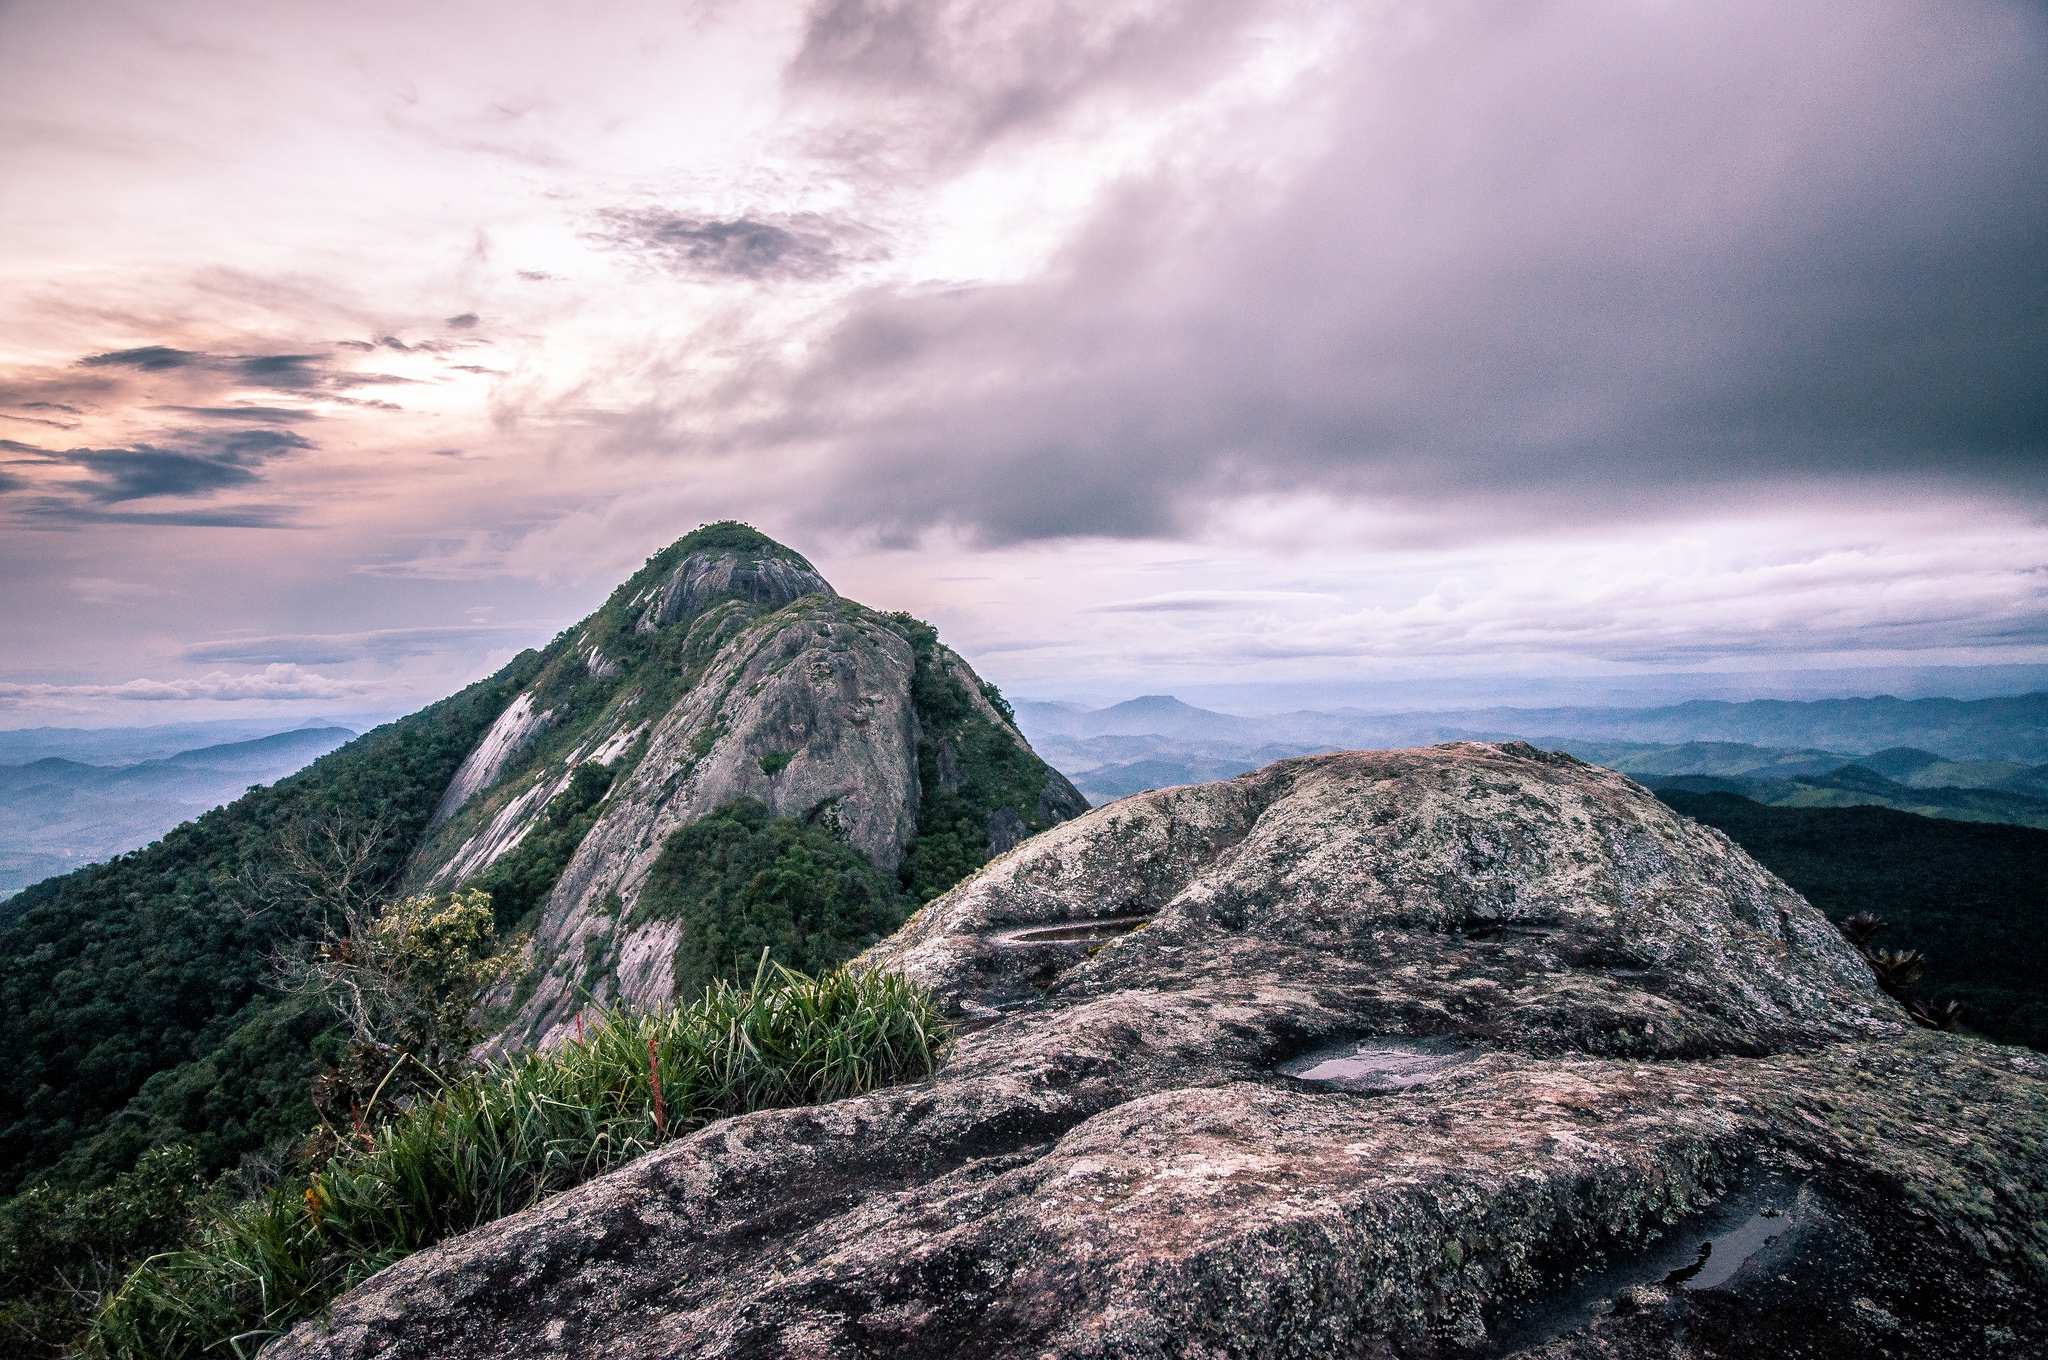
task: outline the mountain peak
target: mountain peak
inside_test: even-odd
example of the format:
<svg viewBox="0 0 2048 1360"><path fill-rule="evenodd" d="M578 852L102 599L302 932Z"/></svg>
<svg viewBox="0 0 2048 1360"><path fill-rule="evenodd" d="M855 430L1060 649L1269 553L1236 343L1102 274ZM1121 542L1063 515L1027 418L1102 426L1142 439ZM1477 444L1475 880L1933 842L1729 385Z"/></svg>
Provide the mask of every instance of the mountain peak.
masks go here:
<svg viewBox="0 0 2048 1360"><path fill-rule="evenodd" d="M682 536L656 556L673 562L687 556L699 553L718 556L731 556L745 564L766 559L788 562L805 571L814 571L812 564L794 550L740 520L724 520L703 525Z"/></svg>

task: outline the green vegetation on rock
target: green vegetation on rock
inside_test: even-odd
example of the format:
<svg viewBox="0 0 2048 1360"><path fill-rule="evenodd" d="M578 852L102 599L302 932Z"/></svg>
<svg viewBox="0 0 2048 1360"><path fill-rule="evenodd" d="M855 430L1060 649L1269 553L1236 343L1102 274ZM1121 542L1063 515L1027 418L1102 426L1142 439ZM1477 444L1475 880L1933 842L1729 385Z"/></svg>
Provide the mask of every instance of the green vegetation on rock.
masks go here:
<svg viewBox="0 0 2048 1360"><path fill-rule="evenodd" d="M2041 984L2048 967L2048 830L1938 819L1880 808L1779 808L1724 792L1697 794L1664 789L1657 795L1676 810L1719 829L1838 923L1866 911L1888 922L1876 943L1893 950L1914 950L1926 955L1926 972L1918 989L1932 998L1962 1002L1961 1025L1994 1039L2048 1050L2048 995Z"/></svg>
<svg viewBox="0 0 2048 1360"><path fill-rule="evenodd" d="M469 884L490 895L500 932L529 931L566 865L598 816L598 805L614 781L614 769L587 762L574 770L568 787L549 801L539 822L512 852L499 858Z"/></svg>
<svg viewBox="0 0 2048 1360"><path fill-rule="evenodd" d="M773 961L807 973L842 964L895 929L907 914L894 887L868 860L828 827L792 818L776 818L756 799L736 800L673 833L644 885L634 914L636 920L673 920L681 927L675 954L676 997L694 998L715 982L743 971L766 953Z"/></svg>
<svg viewBox="0 0 2048 1360"><path fill-rule="evenodd" d="M1000 852L1057 821L1084 812L1088 806L1068 782L994 719L950 670L933 626L899 612L887 617L911 644L915 660L912 695L919 724L918 764L921 798L915 839L907 851L900 878L913 908L935 899ZM1007 706L993 685L981 682L978 695L1008 723Z"/></svg>
<svg viewBox="0 0 2048 1360"><path fill-rule="evenodd" d="M311 1174L288 1178L251 1197L204 1211L185 1246L135 1267L95 1319L88 1352L137 1360L165 1360L251 1349L395 1260L447 1237L513 1213L719 1118L754 1110L832 1101L932 1073L944 1040L944 1027L928 995L893 973L837 970L814 979L763 964L749 986L715 979L698 1002L670 1012L605 1012L587 1033L552 1052L494 1062L369 1131L361 1145L344 1142Z"/></svg>

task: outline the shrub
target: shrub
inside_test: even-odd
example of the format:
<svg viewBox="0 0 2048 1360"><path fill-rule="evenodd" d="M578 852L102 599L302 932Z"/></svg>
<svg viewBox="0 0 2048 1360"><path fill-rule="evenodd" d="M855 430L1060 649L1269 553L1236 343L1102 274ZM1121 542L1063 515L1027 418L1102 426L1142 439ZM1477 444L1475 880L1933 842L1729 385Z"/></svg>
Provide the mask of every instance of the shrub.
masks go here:
<svg viewBox="0 0 2048 1360"><path fill-rule="evenodd" d="M764 961L749 986L715 981L699 1001L674 1011L607 1011L590 1031L555 1052L494 1061L335 1151L318 1173L290 1180L201 1222L195 1246L158 1257L131 1272L95 1319L87 1351L97 1355L174 1360L224 1348L245 1355L370 1274L420 1248L538 1202L722 1116L833 1100L931 1074L945 1039L942 1023L927 994L896 974L846 968L809 978ZM657 1123L649 1045L658 1062L666 1118Z"/></svg>
<svg viewBox="0 0 2048 1360"><path fill-rule="evenodd" d="M736 799L674 832L651 870L635 909L635 920L670 919L681 925L675 952L675 996L690 999L716 978L733 976L767 951L772 959L800 971L817 971L844 963L900 925L907 912L892 883L853 846L826 826L773 816L759 800Z"/></svg>
<svg viewBox="0 0 2048 1360"><path fill-rule="evenodd" d="M157 1148L143 1154L133 1170L118 1175L109 1185L85 1192L39 1183L0 1205L0 1356L49 1356L61 1352L80 1334L99 1298L145 1256L182 1246L191 1220L208 1194L198 1155L190 1147Z"/></svg>
<svg viewBox="0 0 2048 1360"><path fill-rule="evenodd" d="M289 961L284 974L294 990L327 1003L351 1039L340 1063L314 1084L314 1105L329 1127L360 1126L384 1097L397 1100L441 1086L467 1069L469 1051L485 1036L477 1016L482 995L520 964L521 940L500 947L490 895L473 887L450 895L415 895L368 910L349 909L345 932L330 936L313 955Z"/></svg>

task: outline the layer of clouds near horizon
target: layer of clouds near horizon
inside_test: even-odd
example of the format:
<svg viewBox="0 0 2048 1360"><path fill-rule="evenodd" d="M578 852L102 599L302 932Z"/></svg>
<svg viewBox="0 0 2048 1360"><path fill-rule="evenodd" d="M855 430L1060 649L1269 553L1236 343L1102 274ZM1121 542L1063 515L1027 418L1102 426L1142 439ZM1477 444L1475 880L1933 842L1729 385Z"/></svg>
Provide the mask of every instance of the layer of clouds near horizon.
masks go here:
<svg viewBox="0 0 2048 1360"><path fill-rule="evenodd" d="M102 559L135 590L169 554L280 560L274 594L184 604L154 664L316 665L418 666L439 647L472 669L551 622L504 582L547 577L567 611L691 523L733 513L854 565L917 544L936 566L1082 542L1122 544L1114 619L1152 618L1162 667L1213 638L1246 660L1481 652L1443 578L1419 583L1416 553L1494 554L1465 578L1504 581L1548 539L1585 536L1585 561L1622 562L1642 529L1715 542L1716 580L1755 579L1745 515L1832 522L1811 563L1854 561L1859 600L1885 590L1879 560L1953 574L1864 608L1818 567L1767 578L1830 594L1814 635L1839 656L1866 618L1893 648L2039 646L2048 434L2048 7L2030 0L1781 4L1652 0L1337 4L1322 0L825 0L777 5L609 3L578 17L537 5L282 7L216 0L176 15L114 0L0 7L0 173L30 192L0 238L0 522L5 562ZM1623 636L1588 621L1584 656L1674 665L1745 646L1729 609L1662 586L1648 594L1689 615ZM1403 598L1342 588L1282 560L1298 549L1406 555ZM1030 648L954 591L908 586L989 648ZM1535 638L1542 592L1492 594L1487 637ZM1902 514L1945 535L1918 554L1855 557ZM216 548L210 534L295 536L291 549ZM1321 623L1293 623L1286 600L1343 597ZM1565 575L1552 593L1600 611L1604 588ZM1182 544L1194 566L1163 580L1151 544ZM309 620L315 570L352 580ZM2024 555L2002 576L1981 546Z"/></svg>

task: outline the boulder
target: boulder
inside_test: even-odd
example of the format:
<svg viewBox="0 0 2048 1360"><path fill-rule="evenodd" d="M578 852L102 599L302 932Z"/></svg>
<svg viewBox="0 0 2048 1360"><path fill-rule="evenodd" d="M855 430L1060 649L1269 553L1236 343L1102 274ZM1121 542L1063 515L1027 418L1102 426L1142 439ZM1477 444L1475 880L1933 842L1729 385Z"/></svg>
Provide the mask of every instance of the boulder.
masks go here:
<svg viewBox="0 0 2048 1360"><path fill-rule="evenodd" d="M1635 1357L2034 1356L2048 1340L2038 1296L2048 1277L2048 1063L2036 1053L1915 1029L1823 917L1721 835L1678 816L1624 777L1521 745L1460 745L1290 760L1232 781L1134 796L1034 836L928 907L868 958L926 981L958 1020L954 1046L935 1080L819 1107L727 1119L554 1200L391 1266L265 1352L282 1357L769 1356L1418 1356Z"/></svg>

